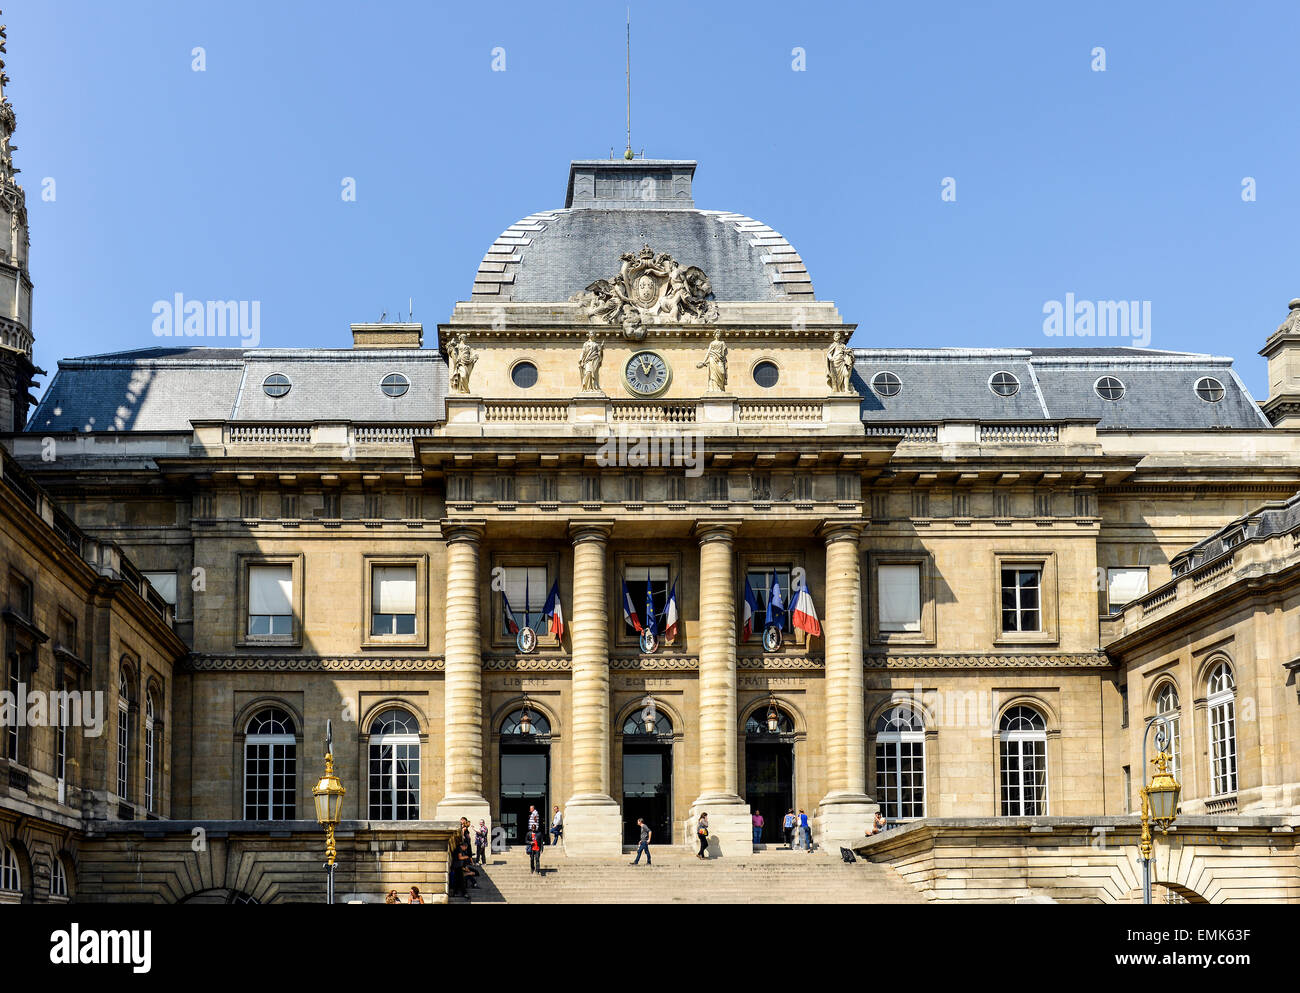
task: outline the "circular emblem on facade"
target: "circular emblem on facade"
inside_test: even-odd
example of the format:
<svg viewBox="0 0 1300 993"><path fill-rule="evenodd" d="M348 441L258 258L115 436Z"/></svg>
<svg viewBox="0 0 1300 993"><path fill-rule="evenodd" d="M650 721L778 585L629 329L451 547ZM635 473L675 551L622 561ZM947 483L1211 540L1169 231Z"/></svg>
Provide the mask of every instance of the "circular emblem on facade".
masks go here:
<svg viewBox="0 0 1300 993"><path fill-rule="evenodd" d="M637 396L644 397L654 396L666 389L669 381L670 371L666 360L655 351L642 350L632 354L624 369L625 382L630 392Z"/></svg>
<svg viewBox="0 0 1300 993"><path fill-rule="evenodd" d="M517 647L520 652L526 654L531 654L536 650L538 641L536 632L530 627L524 626L520 630L517 636Z"/></svg>
<svg viewBox="0 0 1300 993"><path fill-rule="evenodd" d="M640 645L641 651L645 654L653 654L657 651L658 645L658 640L655 634L648 630L643 630L640 635Z"/></svg>
<svg viewBox="0 0 1300 993"><path fill-rule="evenodd" d="M782 643L782 635L780 629L775 625L770 625L765 628L763 635L763 646L765 651L770 652L778 651L781 647Z"/></svg>

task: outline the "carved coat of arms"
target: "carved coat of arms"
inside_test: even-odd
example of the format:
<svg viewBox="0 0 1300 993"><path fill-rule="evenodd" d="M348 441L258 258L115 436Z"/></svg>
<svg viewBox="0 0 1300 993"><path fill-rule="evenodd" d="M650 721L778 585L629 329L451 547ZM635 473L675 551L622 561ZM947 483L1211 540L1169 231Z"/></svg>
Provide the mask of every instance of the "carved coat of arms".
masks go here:
<svg viewBox="0 0 1300 993"><path fill-rule="evenodd" d="M583 307L592 323L622 325L625 337L632 339L644 338L647 324L703 324L716 322L718 314L712 295L712 286L706 274L696 266L682 266L668 253L655 254L647 244L639 253L623 253L621 271L611 280L599 279L569 298Z"/></svg>

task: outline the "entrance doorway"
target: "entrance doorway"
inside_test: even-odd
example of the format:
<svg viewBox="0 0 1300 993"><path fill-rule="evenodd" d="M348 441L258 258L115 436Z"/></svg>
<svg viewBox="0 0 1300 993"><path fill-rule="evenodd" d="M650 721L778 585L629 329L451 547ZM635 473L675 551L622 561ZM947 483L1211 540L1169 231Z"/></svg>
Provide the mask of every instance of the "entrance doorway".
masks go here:
<svg viewBox="0 0 1300 993"><path fill-rule="evenodd" d="M784 842L782 826L786 811L794 808L794 725L790 715L772 704L767 711L758 710L746 721L745 772L745 799L751 810L760 812L765 820L760 839L763 844L780 844Z"/></svg>
<svg viewBox="0 0 1300 993"><path fill-rule="evenodd" d="M637 819L642 818L653 833L651 844L671 844L673 831L672 758L673 728L669 717L651 704L627 717L623 727L623 793L622 804L624 844L634 845L639 842L640 834Z"/></svg>
<svg viewBox="0 0 1300 993"><path fill-rule="evenodd" d="M528 823L530 806L537 809L540 829L544 831L549 827L549 757L551 729L546 717L532 712L526 706L509 714L501 725L499 743L500 788L498 810L498 820L504 832L506 844L514 845L523 844Z"/></svg>

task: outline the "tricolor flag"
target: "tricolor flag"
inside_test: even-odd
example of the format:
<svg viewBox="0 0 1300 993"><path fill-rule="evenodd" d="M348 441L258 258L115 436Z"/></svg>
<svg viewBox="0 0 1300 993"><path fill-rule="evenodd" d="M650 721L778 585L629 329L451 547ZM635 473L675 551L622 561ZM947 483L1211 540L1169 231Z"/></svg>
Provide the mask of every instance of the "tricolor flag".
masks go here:
<svg viewBox="0 0 1300 993"><path fill-rule="evenodd" d="M754 620L758 608L756 596L749 581L746 576L742 614L742 638L746 640L752 636Z"/></svg>
<svg viewBox="0 0 1300 993"><path fill-rule="evenodd" d="M507 596L503 588L502 593L502 597L504 612L503 619L504 625L508 633L512 635L516 635L520 632L520 627L513 612L509 603Z"/></svg>
<svg viewBox="0 0 1300 993"><path fill-rule="evenodd" d="M664 631L665 639L670 643L674 641L677 635L679 618L676 600L676 583L674 582L665 608Z"/></svg>
<svg viewBox="0 0 1300 993"><path fill-rule="evenodd" d="M647 572L646 585L645 612L646 616L645 627L652 636L657 636L658 632L656 612L654 606L652 595L652 587L649 575Z"/></svg>
<svg viewBox="0 0 1300 993"><path fill-rule="evenodd" d="M543 607L543 616L548 619L548 631L558 639L562 637L564 629L564 622L561 605L557 578L554 583Z"/></svg>
<svg viewBox="0 0 1300 993"><path fill-rule="evenodd" d="M792 602L791 621L792 628L804 631L810 636L821 637L821 628L814 601L806 584L801 585Z"/></svg>
<svg viewBox="0 0 1300 993"><path fill-rule="evenodd" d="M766 626L776 625L777 629L783 631L785 622L784 611L784 602L782 593L779 583L779 576L774 575L773 583L769 595L766 614Z"/></svg>
<svg viewBox="0 0 1300 993"><path fill-rule="evenodd" d="M633 627L638 634L642 631L642 626L629 593L627 586L626 580L624 580L622 586L623 609L625 622Z"/></svg>

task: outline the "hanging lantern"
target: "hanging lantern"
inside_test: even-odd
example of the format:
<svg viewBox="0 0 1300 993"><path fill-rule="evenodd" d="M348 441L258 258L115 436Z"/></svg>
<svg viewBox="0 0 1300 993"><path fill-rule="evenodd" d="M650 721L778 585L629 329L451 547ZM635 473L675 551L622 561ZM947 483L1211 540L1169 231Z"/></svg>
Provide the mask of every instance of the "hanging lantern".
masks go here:
<svg viewBox="0 0 1300 993"><path fill-rule="evenodd" d="M780 725L780 720L778 711L774 699L770 703L766 718L767 728L769 732L774 734L778 732Z"/></svg>
<svg viewBox="0 0 1300 993"><path fill-rule="evenodd" d="M657 726L657 712L652 698L647 697L645 706L642 712L644 730L647 735L655 735Z"/></svg>
<svg viewBox="0 0 1300 993"><path fill-rule="evenodd" d="M532 735L533 729L532 715L526 701L519 720L519 732L523 735Z"/></svg>

